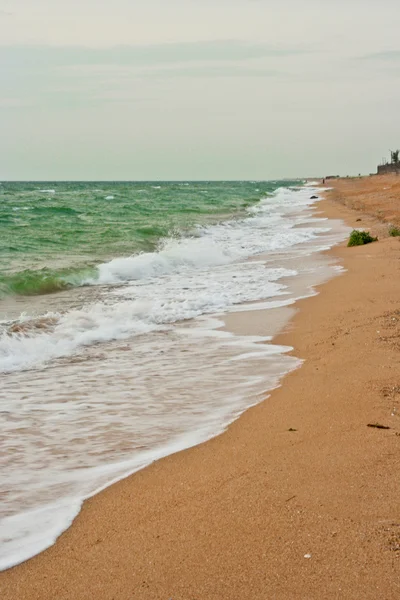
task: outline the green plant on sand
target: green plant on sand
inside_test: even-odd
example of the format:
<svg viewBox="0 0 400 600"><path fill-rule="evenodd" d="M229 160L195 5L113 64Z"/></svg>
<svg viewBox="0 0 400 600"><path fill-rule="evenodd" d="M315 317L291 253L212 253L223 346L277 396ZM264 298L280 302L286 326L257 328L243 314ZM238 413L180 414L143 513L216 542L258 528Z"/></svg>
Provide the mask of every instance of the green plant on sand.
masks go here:
<svg viewBox="0 0 400 600"><path fill-rule="evenodd" d="M389 235L393 237L399 237L400 235L400 228L395 226L391 226L389 230Z"/></svg>
<svg viewBox="0 0 400 600"><path fill-rule="evenodd" d="M347 246L349 247L362 245L377 241L378 238L372 237L369 232L356 230L353 230L350 235L350 237Z"/></svg>

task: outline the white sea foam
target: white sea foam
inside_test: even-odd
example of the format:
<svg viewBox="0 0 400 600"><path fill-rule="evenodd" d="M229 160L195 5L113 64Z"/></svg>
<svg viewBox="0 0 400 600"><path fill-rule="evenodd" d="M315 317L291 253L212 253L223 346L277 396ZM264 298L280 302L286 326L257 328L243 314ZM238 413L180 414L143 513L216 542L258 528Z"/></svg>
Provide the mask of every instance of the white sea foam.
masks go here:
<svg viewBox="0 0 400 600"><path fill-rule="evenodd" d="M52 544L58 535L69 526L85 497L163 456L198 443L219 433L238 415L278 384L282 375L300 364L297 359L284 355L287 349L268 344L274 329L262 336L236 336L218 329L220 322L213 316L230 310L271 309L290 305L297 298L314 292L309 287L336 272L308 256L341 240L344 231L330 231L332 222L313 218L309 209L314 188L297 190L281 190L251 208L247 219L198 229L195 237L179 240L166 240L158 252L113 260L99 266L97 278L88 282L98 298L78 308L49 314L49 328L39 330L29 326L31 317L21 317L24 333L10 333L8 322L0 322L0 370L2 374L0 425L4 438L2 523L0 529L0 570L19 563Z"/></svg>
<svg viewBox="0 0 400 600"><path fill-rule="evenodd" d="M54 189L42 189L38 190L39 192L44 193L55 194L56 192L56 190Z"/></svg>
<svg viewBox="0 0 400 600"><path fill-rule="evenodd" d="M80 509L82 501L75 498L66 498L58 501L53 504L46 504L35 509L0 519L0 540L1 544L0 557L0 571L21 563L46 549L54 543L60 534L60 526L62 531L70 526Z"/></svg>
<svg viewBox="0 0 400 600"><path fill-rule="evenodd" d="M113 200L115 197L112 195L108 195L110 196L106 196L105 199L106 200Z"/></svg>
<svg viewBox="0 0 400 600"><path fill-rule="evenodd" d="M115 343L106 347L107 354L101 357L93 346L83 360L58 364L48 371L19 372L16 376L7 376L4 389L8 397L7 410L21 416L18 422L1 412L0 420L5 440L4 452L7 457L4 468L2 509L5 513L0 526L0 569L8 568L45 549L68 527L79 510L83 499L95 493L100 489L164 456L199 443L219 433L246 408L259 401L259 394L276 386L281 375L300 364L296 359L281 354L288 349L264 344L266 337L236 337L226 332L207 331L201 326L143 337L134 344L122 348ZM22 427L30 432L28 437L20 432Z"/></svg>
<svg viewBox="0 0 400 600"><path fill-rule="evenodd" d="M47 316L57 320L53 330L39 334L33 329L34 334L26 333L19 333L11 335L6 330L0 338L0 372L7 372L34 367L56 358L70 356L80 348L90 345L117 339L123 339L161 329L175 322L194 318L203 314L226 311L233 304L278 296L285 293L283 283L276 283L280 279L297 273L287 269L267 269L263 263L250 262L236 265L234 270L227 268L217 268L199 277L197 273L188 272L176 274L172 277L156 278L147 285L123 287L104 301L93 304L78 310L71 310L64 314ZM119 301L115 297L116 293L120 296Z"/></svg>
<svg viewBox="0 0 400 600"><path fill-rule="evenodd" d="M247 211L253 216L241 221L235 221L204 228L198 228L198 236L181 240L167 239L159 252L145 253L131 257L117 258L98 267L98 277L84 282L90 284L110 284L157 277L195 269L202 269L232 263L265 252L288 248L315 238L319 234L330 230L321 227L322 221L303 214L298 216L298 211L311 205L310 190L300 190L294 194L291 190L283 188L271 197L265 198ZM303 225L308 223L311 225L297 230L294 225Z"/></svg>

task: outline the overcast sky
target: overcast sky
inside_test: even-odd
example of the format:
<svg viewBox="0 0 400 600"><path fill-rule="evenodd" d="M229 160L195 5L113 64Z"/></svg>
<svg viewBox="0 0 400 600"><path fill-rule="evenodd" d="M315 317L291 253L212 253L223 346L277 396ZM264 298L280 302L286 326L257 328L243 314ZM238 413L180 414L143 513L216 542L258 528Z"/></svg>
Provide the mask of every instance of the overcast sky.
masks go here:
<svg viewBox="0 0 400 600"><path fill-rule="evenodd" d="M112 0L0 0L0 179L264 179L331 174L371 173L382 157L400 145L400 0Z"/></svg>

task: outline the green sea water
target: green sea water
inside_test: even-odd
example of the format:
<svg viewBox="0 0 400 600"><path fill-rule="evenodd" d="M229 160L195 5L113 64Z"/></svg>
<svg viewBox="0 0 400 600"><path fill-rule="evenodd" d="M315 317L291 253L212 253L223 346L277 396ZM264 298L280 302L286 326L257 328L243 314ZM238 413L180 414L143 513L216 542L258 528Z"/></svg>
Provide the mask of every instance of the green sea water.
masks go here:
<svg viewBox="0 0 400 600"><path fill-rule="evenodd" d="M88 278L96 277L96 265L113 258L155 251L166 238L196 235L196 228L244 216L248 208L279 187L293 185L293 181L275 182L59 182L3 182L0 186L0 296L44 294L79 285Z"/></svg>

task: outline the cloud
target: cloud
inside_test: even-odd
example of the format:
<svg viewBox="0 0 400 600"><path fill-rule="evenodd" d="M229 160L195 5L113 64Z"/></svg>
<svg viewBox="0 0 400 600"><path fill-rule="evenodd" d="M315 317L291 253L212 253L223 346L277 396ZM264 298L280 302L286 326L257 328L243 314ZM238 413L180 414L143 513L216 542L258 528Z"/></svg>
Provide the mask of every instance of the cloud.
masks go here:
<svg viewBox="0 0 400 600"><path fill-rule="evenodd" d="M360 58L363 60L373 60L392 61L396 61L400 60L400 50L393 50L391 51L385 51L372 54L365 55Z"/></svg>
<svg viewBox="0 0 400 600"><path fill-rule="evenodd" d="M184 79L223 79L256 78L260 80L285 75L285 70L280 68L284 57L302 53L303 49L277 47L259 43L248 43L241 41L219 41L127 46L116 46L107 48L32 46L0 46L0 76L2 83L3 101L0 105L3 109L20 109L24 107L41 106L73 109L83 107L108 104L142 102L141 83L145 84L151 97L156 97L159 92L153 87L160 81ZM275 58L273 67L265 63L268 58Z"/></svg>
<svg viewBox="0 0 400 600"><path fill-rule="evenodd" d="M278 71L260 68L250 68L245 65L204 65L178 66L159 68L145 69L132 71L132 69L118 70L117 76L113 76L112 72L95 71L94 73L86 67L79 68L78 71L70 70L49 74L44 77L23 78L18 84L14 81L8 90L8 94L0 98L0 109L10 109L56 107L60 109L71 109L120 103L139 103L153 101L157 96L144 96L137 78L143 83L144 79L155 82L160 80L187 79L193 79L255 78L262 79L278 77L284 75Z"/></svg>
<svg viewBox="0 0 400 600"><path fill-rule="evenodd" d="M119 65L144 67L148 66L167 65L180 63L211 62L221 61L232 62L266 58L282 58L306 52L305 48L277 46L233 40L220 41L203 41L183 43L171 43L148 45L114 46L105 48L93 48L77 46L3 46L0 50L0 58L1 62L11 63L15 66L55 67L81 65Z"/></svg>
<svg viewBox="0 0 400 600"><path fill-rule="evenodd" d="M282 73L274 70L259 68L254 68L243 65L194 65L190 66L182 66L170 67L163 69L152 69L145 72L145 76L162 78L175 77L201 78L216 77L220 78L223 77L272 77L281 75Z"/></svg>

